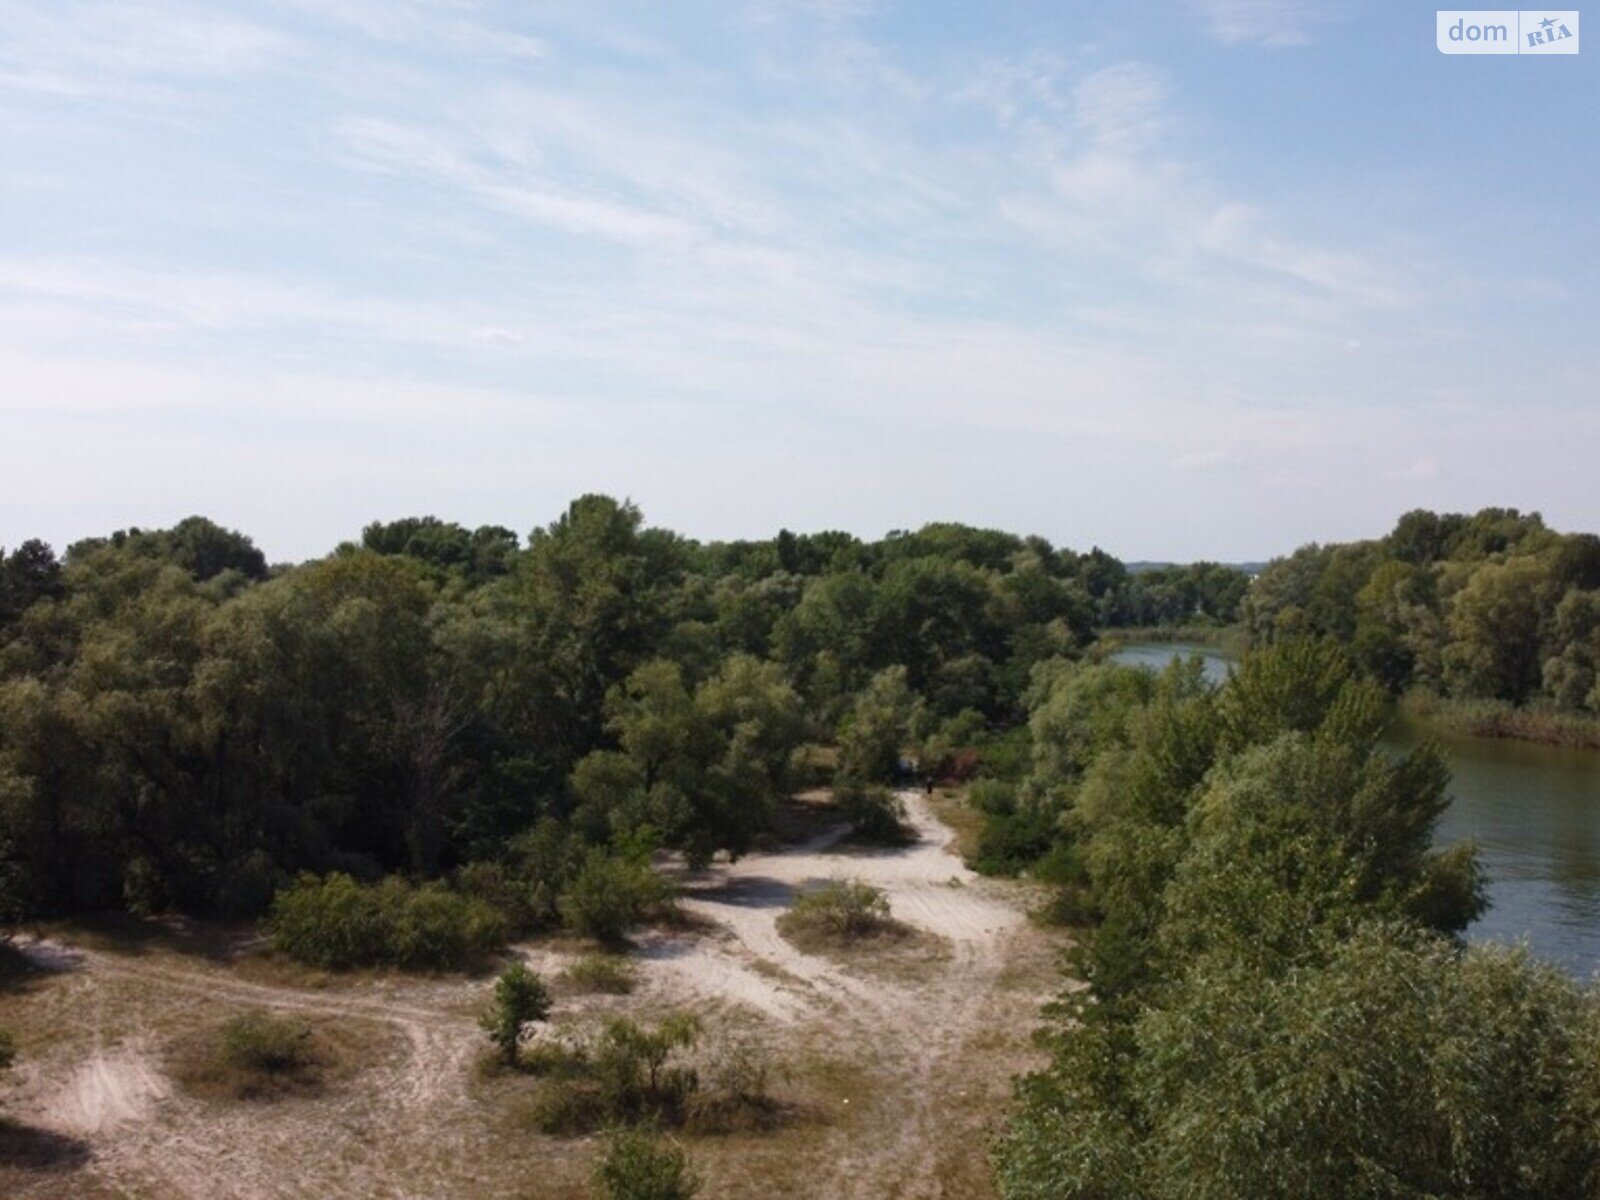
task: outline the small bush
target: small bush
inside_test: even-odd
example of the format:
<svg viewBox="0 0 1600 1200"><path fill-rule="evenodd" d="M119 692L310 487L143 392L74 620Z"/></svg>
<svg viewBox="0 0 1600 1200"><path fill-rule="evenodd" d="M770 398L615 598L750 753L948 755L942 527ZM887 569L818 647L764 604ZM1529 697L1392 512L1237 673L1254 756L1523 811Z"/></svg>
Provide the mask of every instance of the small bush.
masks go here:
<svg viewBox="0 0 1600 1200"><path fill-rule="evenodd" d="M275 946L292 957L307 964L333 969L383 965L415 970L467 968L504 946L507 935L506 919L487 903L434 884L417 887L393 876L375 885L363 885L344 873L336 873L320 878L306 874L275 897L269 925Z"/></svg>
<svg viewBox="0 0 1600 1200"><path fill-rule="evenodd" d="M480 1018L480 1023L506 1064L513 1065L517 1062L519 1049L523 1035L528 1026L546 1020L551 1007L551 997L542 978L520 962L506 968L496 981L493 998L489 1008Z"/></svg>
<svg viewBox="0 0 1600 1200"><path fill-rule="evenodd" d="M617 955L596 954L583 956L566 969L561 979L576 991L614 995L624 995L632 992L636 983L636 970L627 959Z"/></svg>
<svg viewBox="0 0 1600 1200"><path fill-rule="evenodd" d="M974 808L991 817L1008 816L1016 811L1018 790L1015 784L996 779L978 779L971 784L967 793L968 803Z"/></svg>
<svg viewBox="0 0 1600 1200"><path fill-rule="evenodd" d="M587 1046L558 1037L537 1040L522 1049L518 1065L520 1070L530 1075L563 1079L586 1078L590 1063Z"/></svg>
<svg viewBox="0 0 1600 1200"><path fill-rule="evenodd" d="M985 738L979 748L980 758L977 774L980 778L1019 781L1027 777L1032 765L1032 745L1030 727L1025 723Z"/></svg>
<svg viewBox="0 0 1600 1200"><path fill-rule="evenodd" d="M677 1143L646 1130L622 1129L609 1136L603 1155L596 1166L594 1178L597 1191L606 1200L690 1200L699 1193L703 1185L683 1149Z"/></svg>
<svg viewBox="0 0 1600 1200"><path fill-rule="evenodd" d="M853 825L854 836L865 841L888 845L900 845L910 841L913 835L905 820L905 808L899 798L883 786L848 783L836 788L835 799L842 815Z"/></svg>
<svg viewBox="0 0 1600 1200"><path fill-rule="evenodd" d="M1028 870L1053 848L1059 833L1057 819L1049 812L1034 806L1024 806L1010 811L992 812L988 815L979 838L977 850L969 865L981 874L993 876L1014 876Z"/></svg>
<svg viewBox="0 0 1600 1200"><path fill-rule="evenodd" d="M593 850L560 898L559 907L564 920L574 933L608 943L619 942L629 927L670 907L673 896L672 886L651 868L648 861L635 857L610 854L600 850Z"/></svg>
<svg viewBox="0 0 1600 1200"><path fill-rule="evenodd" d="M453 877L454 889L460 894L483 903L501 914L514 932L523 933L535 930L549 923L549 906L541 900L540 890L515 875L504 863L483 860L470 863L457 870Z"/></svg>
<svg viewBox="0 0 1600 1200"><path fill-rule="evenodd" d="M276 1016L263 1011L251 1011L233 1018L224 1024L219 1040L218 1057L225 1066L238 1071L250 1071L272 1074L288 1073L304 1066L310 1061L309 1041L311 1034L309 1027L296 1020Z"/></svg>
<svg viewBox="0 0 1600 1200"><path fill-rule="evenodd" d="M204 1097L242 1100L318 1091L335 1057L332 1048L303 1021L256 1010L235 1015L211 1033L203 1033L179 1047L173 1063L173 1075L191 1091Z"/></svg>
<svg viewBox="0 0 1600 1200"><path fill-rule="evenodd" d="M773 1081L786 1075L764 1043L754 1037L732 1036L713 1043L700 1069L701 1088L691 1097L687 1112L687 1127L695 1133L733 1133L771 1128L780 1113L770 1091Z"/></svg>
<svg viewBox="0 0 1600 1200"><path fill-rule="evenodd" d="M699 1086L696 1071L676 1061L675 1052L693 1049L699 1034L699 1021L691 1014L677 1012L651 1028L621 1017L607 1021L594 1049L593 1070L605 1096L610 1116L614 1119L639 1119L678 1120L686 1102Z"/></svg>
<svg viewBox="0 0 1600 1200"><path fill-rule="evenodd" d="M788 912L778 919L779 930L791 939L839 941L852 941L898 928L891 917L889 904L882 891L859 881L835 881L797 896Z"/></svg>
<svg viewBox="0 0 1600 1200"><path fill-rule="evenodd" d="M587 1133L604 1126L643 1120L676 1124L683 1121L700 1083L696 1071L681 1059L696 1046L700 1025L691 1014L674 1014L651 1028L621 1017L609 1020L585 1051L561 1047L550 1052L551 1079L536 1098L532 1114L533 1124L543 1132L555 1134Z"/></svg>

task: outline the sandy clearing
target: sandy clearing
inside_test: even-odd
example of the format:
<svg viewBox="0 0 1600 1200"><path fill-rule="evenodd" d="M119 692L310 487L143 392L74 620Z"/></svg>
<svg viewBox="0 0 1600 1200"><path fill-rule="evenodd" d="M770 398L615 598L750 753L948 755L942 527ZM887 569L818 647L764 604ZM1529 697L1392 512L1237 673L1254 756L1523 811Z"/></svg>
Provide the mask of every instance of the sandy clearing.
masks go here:
<svg viewBox="0 0 1600 1200"><path fill-rule="evenodd" d="M753 966L762 962L739 943L719 938L706 938L654 932L642 939L637 953L647 966L647 986L670 1003L681 1004L692 997L697 1009L707 1002L732 1003L788 1025L810 1013L813 1005L803 989L803 980L781 974L781 968Z"/></svg>
<svg viewBox="0 0 1600 1200"><path fill-rule="evenodd" d="M22 1004L42 1007L39 1028L67 1031L60 1041L27 1056L6 1107L33 1126L82 1140L91 1152L86 1165L55 1175L8 1175L0 1163L0 1194L62 1200L93 1190L174 1200L287 1200L291 1197L563 1200L584 1195L592 1142L533 1137L517 1117L527 1081L481 1082L474 1068L484 1044L474 1019L491 983L486 979L358 978L307 989L242 978L225 963L168 952L128 955L36 942L26 952L56 974L23 997L0 995L0 1025ZM794 1129L763 1137L695 1139L691 1149L709 1180L705 1200L761 1194L835 1200L990 1196L984 1154L988 1120L1005 1097L1010 1074L1034 1059L1026 1034L1054 979L1051 943L1025 920L1023 889L975 877L951 852L950 836L919 795L905 795L916 841L893 849L857 848L838 826L782 853L756 855L681 877L697 927L647 930L635 942L640 986L628 997L581 995L561 998L552 1036L578 1035L607 1012L651 1018L680 1007L757 1037L783 1061L804 1066L797 1095L810 1114ZM383 1026L393 1034L355 1080L323 1097L265 1105L210 1105L173 1091L161 1071L160 1046L183 1030L248 1006ZM800 886L854 877L884 889L896 917L945 941L934 970L884 974L865 962L802 954L776 932L776 921ZM538 942L515 948L536 970L555 980L583 948Z"/></svg>
<svg viewBox="0 0 1600 1200"><path fill-rule="evenodd" d="M839 1200L895 1197L910 1200L991 1195L984 1158L988 1117L997 1111L1009 1089L1009 1075L1034 1061L1025 1036L1056 983L1050 942L1027 922L1024 896L1018 885L982 879L963 865L953 850L953 837L919 793L901 793L916 840L904 847L866 848L845 842L846 828L835 828L783 853L750 857L684 877L686 909L726 930L727 938L701 940L657 976L664 987L680 987L680 1001L715 999L761 1010L801 1035L821 1033L824 1052L844 1051L868 1091L839 1100L845 1121L816 1159L813 1172L781 1193ZM908 981L860 971L861 966L801 952L779 934L775 925L797 889L826 880L858 879L883 890L895 917L946 942L950 960ZM1001 974L1019 962L1036 986L1013 992L1001 987ZM750 981L749 963L760 964L758 983Z"/></svg>
<svg viewBox="0 0 1600 1200"><path fill-rule="evenodd" d="M45 1103L44 1124L66 1134L80 1136L101 1134L125 1123L145 1120L153 1114L156 1104L171 1094L170 1084L146 1048L130 1045L99 1051L73 1071L56 1094Z"/></svg>
<svg viewBox="0 0 1600 1200"><path fill-rule="evenodd" d="M951 850L952 839L918 792L901 793L915 840L907 847L861 848L844 843L846 827L837 827L785 853L748 857L686 878L685 908L728 929L747 958L764 963L768 970L810 986L813 1001L848 997L877 1005L896 1002L892 986L852 977L828 959L800 952L778 933L775 923L799 888L829 880L857 879L884 890L894 916L931 934L978 948L978 956L990 962L998 955L1003 937L1027 920L1012 887L999 889L964 866ZM767 1009L792 1008L795 997L767 978L760 990L724 966L729 953L703 945L675 960L697 990L714 995L720 986L732 987L728 998Z"/></svg>

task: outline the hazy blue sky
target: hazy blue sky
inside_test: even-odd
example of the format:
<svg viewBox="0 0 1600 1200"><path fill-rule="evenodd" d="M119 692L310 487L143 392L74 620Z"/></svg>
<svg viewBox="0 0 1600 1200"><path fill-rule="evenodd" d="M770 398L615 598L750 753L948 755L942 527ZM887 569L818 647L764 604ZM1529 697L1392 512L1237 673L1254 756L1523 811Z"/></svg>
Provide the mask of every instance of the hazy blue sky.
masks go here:
<svg viewBox="0 0 1600 1200"><path fill-rule="evenodd" d="M1307 541L1379 534L1406 508L1536 507L1559 526L1600 529L1599 42L1577 58L1445 57L1436 52L1433 6L1303 0L1174 0L1170 3L473 3L468 0L324 0L257 4L0 2L0 545L38 534L56 542L201 512L251 533L278 560L320 554L373 518L420 513L528 530L589 489L634 497L650 519L707 539L839 526L869 535L938 518L991 524L1135 557L1255 558Z"/></svg>

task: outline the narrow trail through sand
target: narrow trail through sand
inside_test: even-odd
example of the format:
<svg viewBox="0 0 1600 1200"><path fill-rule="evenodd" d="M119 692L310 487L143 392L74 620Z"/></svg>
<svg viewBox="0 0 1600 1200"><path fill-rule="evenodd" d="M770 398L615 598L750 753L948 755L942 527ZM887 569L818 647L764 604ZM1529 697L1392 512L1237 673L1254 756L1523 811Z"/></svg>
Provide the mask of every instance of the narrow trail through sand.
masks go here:
<svg viewBox="0 0 1600 1200"><path fill-rule="evenodd" d="M200 1200L261 1200L310 1195L333 1198L581 1195L585 1144L534 1139L497 1115L474 1078L483 1040L474 1020L488 980L394 978L343 982L314 989L241 978L228 963L168 953L120 954L37 941L23 949L52 974L47 997L85 1036L27 1067L8 1107L32 1125L89 1146L88 1174L111 1192ZM1026 1025L1043 994L1003 988L1002 975L1022 960L1039 962L1042 948L1017 886L981 879L964 867L951 848L951 835L918 793L903 794L915 839L906 846L880 850L850 844L841 825L782 852L752 856L680 877L693 927L646 930L635 942L641 987L613 1009L644 1014L684 1007L719 1020L747 1021L780 1054L821 1054L870 1070L873 1094L857 1097L857 1110L874 1105L872 1136L862 1137L848 1108L821 1129L801 1189L776 1194L838 1198L982 1195L940 1182L955 1143L969 1159L983 1119L966 1111L967 1088L1003 1089L1005 1065L975 1043L1000 1020ZM161 1040L178 1028L252 1006L391 1031L384 1051L348 1087L314 1101L219 1107L180 1094L165 1074ZM910 973L872 970L873 963L803 953L779 934L776 923L797 890L828 879L858 879L884 891L895 917L929 936ZM81 1195L74 1173L23 1177L14 1194L47 1198ZM506 1191L495 1172L530 1156L545 1163L543 1190ZM518 948L536 968L556 977L574 953L541 944ZM579 1022L610 1001L568 1000L568 1018ZM708 1197L742 1194L714 1186Z"/></svg>

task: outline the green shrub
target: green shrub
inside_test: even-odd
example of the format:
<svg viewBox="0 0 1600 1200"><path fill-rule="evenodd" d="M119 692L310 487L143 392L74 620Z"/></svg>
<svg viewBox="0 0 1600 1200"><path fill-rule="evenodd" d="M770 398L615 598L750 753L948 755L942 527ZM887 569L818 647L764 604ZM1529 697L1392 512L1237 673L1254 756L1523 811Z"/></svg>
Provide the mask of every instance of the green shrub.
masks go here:
<svg viewBox="0 0 1600 1200"><path fill-rule="evenodd" d="M550 922L552 904L545 904L540 897L539 890L519 877L503 863L490 860L481 860L462 866L453 876L453 886L458 893L483 903L501 914L512 930L520 933L533 931Z"/></svg>
<svg viewBox="0 0 1600 1200"><path fill-rule="evenodd" d="M636 1119L642 1117L675 1120L681 1117L684 1104L698 1087L698 1078L693 1069L675 1061L675 1051L692 1049L698 1039L699 1023L693 1015L679 1012L664 1019L652 1029L625 1018L608 1019L594 1049L593 1070L605 1096L609 1114L615 1119Z"/></svg>
<svg viewBox="0 0 1600 1200"><path fill-rule="evenodd" d="M991 817L1009 815L1017 810L1017 786L1013 783L996 779L977 779L968 787L967 802L975 809Z"/></svg>
<svg viewBox="0 0 1600 1200"><path fill-rule="evenodd" d="M591 1059L586 1045L557 1038L539 1040L521 1050L517 1067L524 1073L535 1076L568 1079L587 1078Z"/></svg>
<svg viewBox="0 0 1600 1200"><path fill-rule="evenodd" d="M882 891L859 881L835 881L796 896L789 911L777 920L780 931L792 938L846 941L866 937L895 928L888 901Z"/></svg>
<svg viewBox="0 0 1600 1200"><path fill-rule="evenodd" d="M201 1031L176 1045L171 1066L172 1074L188 1091L206 1098L236 1100L266 1098L297 1092L313 1092L321 1088L326 1072L338 1063L339 1051L301 1020L255 1010L233 1016L216 1029Z"/></svg>
<svg viewBox="0 0 1600 1200"><path fill-rule="evenodd" d="M620 856L596 849L590 852L583 865L560 898L560 912L572 932L610 943L620 941L629 927L669 907L673 896L672 886L651 868L647 860L632 856Z"/></svg>
<svg viewBox="0 0 1600 1200"><path fill-rule="evenodd" d="M994 876L1013 876L1028 870L1054 849L1058 832L1056 817L1043 809L1029 805L1008 812L988 814L979 837L978 847L970 863L972 868L982 874Z"/></svg>
<svg viewBox="0 0 1600 1200"><path fill-rule="evenodd" d="M714 1041L700 1068L700 1087L688 1101L686 1126L695 1133L733 1133L770 1128L778 1119L779 1107L770 1092L772 1081L787 1074L774 1059L766 1044L755 1036L733 1036Z"/></svg>
<svg viewBox="0 0 1600 1200"><path fill-rule="evenodd" d="M1032 737L1030 727L1024 724L989 736L983 739L979 746L980 760L977 773L980 779L1019 781L1028 776L1032 758Z"/></svg>
<svg viewBox="0 0 1600 1200"><path fill-rule="evenodd" d="M522 1035L528 1026L546 1019L552 1006L549 992L541 977L521 963L515 963L505 969L496 981L493 998L488 1010L480 1016L480 1024L507 1064L516 1064Z"/></svg>
<svg viewBox="0 0 1600 1200"><path fill-rule="evenodd" d="M690 1200L700 1192L703 1185L680 1145L651 1132L635 1129L623 1129L612 1133L595 1171L595 1183L598 1193L607 1200Z"/></svg>
<svg viewBox="0 0 1600 1200"><path fill-rule="evenodd" d="M596 954L583 956L567 968L561 978L574 989L583 992L619 995L631 994L636 982L636 973L632 964L625 958L615 955Z"/></svg>
<svg viewBox="0 0 1600 1200"><path fill-rule="evenodd" d="M320 878L306 874L275 897L269 924L275 946L301 962L332 969L385 965L413 969L457 969L467 967L504 946L507 934L507 920L486 902L455 892L438 883L418 887L392 876L375 885L363 885L344 873L336 873Z"/></svg>
<svg viewBox="0 0 1600 1200"><path fill-rule="evenodd" d="M379 886L381 890L393 893L393 900L384 906L391 915L396 964L413 968L462 968L505 946L508 929L505 918L493 908L436 884L413 888L392 879Z"/></svg>
<svg viewBox="0 0 1600 1200"><path fill-rule="evenodd" d="M306 1066L311 1060L309 1027L299 1021L256 1010L232 1018L223 1025L218 1044L218 1057L223 1066L236 1071L255 1072L269 1075L290 1073Z"/></svg>
<svg viewBox="0 0 1600 1200"><path fill-rule="evenodd" d="M905 820L904 804L886 787L849 782L835 789L835 801L841 813L852 825L854 836L868 842L892 845L905 844L913 835Z"/></svg>
<svg viewBox="0 0 1600 1200"><path fill-rule="evenodd" d="M543 1132L555 1134L585 1133L606 1125L643 1120L681 1124L699 1087L699 1076L681 1057L694 1049L699 1033L699 1023L690 1013L669 1015L653 1028L622 1017L608 1020L585 1052L562 1048L550 1051L551 1078L535 1099L532 1121Z"/></svg>

